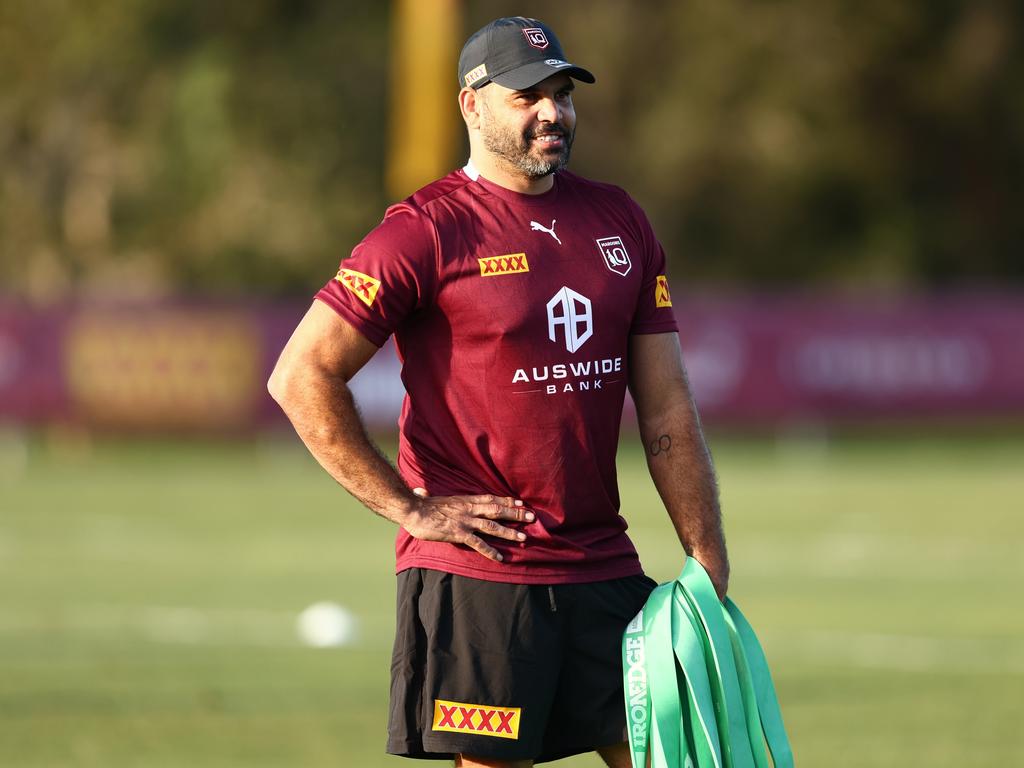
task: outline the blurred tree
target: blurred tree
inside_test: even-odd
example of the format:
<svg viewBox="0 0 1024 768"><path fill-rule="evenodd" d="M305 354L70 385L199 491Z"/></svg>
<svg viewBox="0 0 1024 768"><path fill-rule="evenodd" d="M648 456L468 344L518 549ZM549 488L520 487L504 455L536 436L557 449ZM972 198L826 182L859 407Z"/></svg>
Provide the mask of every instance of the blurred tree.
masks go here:
<svg viewBox="0 0 1024 768"><path fill-rule="evenodd" d="M883 0L747 0L519 2L513 11L505 0L464 0L464 34L510 11L540 16L557 29L570 56L596 72L598 84L576 91L580 125L573 167L583 174L623 185L646 207L674 263L678 284L699 283L928 287L960 282L1020 284L1024 276L1024 219L1015 211L1024 194L1024 10L1010 0L891 3ZM57 0L5 0L0 6L0 284L3 292L50 300L70 292L110 294L195 291L244 295L309 294L381 215L388 200L383 184L388 118L388 4L290 0L107 0L99 5ZM451 50L451 90L437 95L454 109L457 50Z"/></svg>
<svg viewBox="0 0 1024 768"><path fill-rule="evenodd" d="M386 73L386 5L264 0L210 4L196 0L112 0L99 5L51 1L17 2L0 5L0 277L6 290L47 299L73 286L87 293L194 291L256 295L299 291L307 293L381 212Z"/></svg>
<svg viewBox="0 0 1024 768"><path fill-rule="evenodd" d="M598 85L576 91L580 125L574 166L582 172L622 184L642 202L685 279L763 284L838 284L868 287L933 286L958 281L1019 283L1024 275L1024 218L1013 213L1024 184L1024 59L1021 47L1021 5L997 0L898 3L792 0L758 3L745 0L662 0L628 4L607 0L589 2L584 16L577 5L525 1L522 13L541 15L559 31L570 56L596 71ZM473 4L469 27L478 26L507 7L498 1Z"/></svg>

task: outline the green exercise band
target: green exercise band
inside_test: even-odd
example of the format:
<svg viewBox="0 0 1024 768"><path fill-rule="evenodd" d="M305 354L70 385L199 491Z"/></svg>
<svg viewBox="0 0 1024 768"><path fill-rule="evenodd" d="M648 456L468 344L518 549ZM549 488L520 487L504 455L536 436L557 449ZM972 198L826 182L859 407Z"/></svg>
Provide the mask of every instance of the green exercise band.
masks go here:
<svg viewBox="0 0 1024 768"><path fill-rule="evenodd" d="M623 634L622 653L628 738L633 768L646 768L649 754L651 768L793 768L794 762L765 655L750 624L730 598L721 603L706 572L696 559L689 557L678 579L658 586Z"/></svg>

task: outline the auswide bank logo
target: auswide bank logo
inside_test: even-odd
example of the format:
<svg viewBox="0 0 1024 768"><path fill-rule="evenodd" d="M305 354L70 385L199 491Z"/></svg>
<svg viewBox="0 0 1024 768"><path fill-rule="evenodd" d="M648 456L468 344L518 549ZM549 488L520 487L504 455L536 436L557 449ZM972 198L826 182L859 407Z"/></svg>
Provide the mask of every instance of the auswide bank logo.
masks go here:
<svg viewBox="0 0 1024 768"><path fill-rule="evenodd" d="M592 302L586 297L564 286L547 302L548 331L549 340L558 343L557 329L561 328L567 350L574 354L593 334Z"/></svg>
<svg viewBox="0 0 1024 768"><path fill-rule="evenodd" d="M604 391L604 385L622 381L623 358L619 356L594 359L576 359L549 364L517 368L512 377L511 385L524 384L540 385L533 389L515 389L517 393L543 392L549 395L590 391ZM557 344L563 344L568 352L576 353L593 334L593 314L591 300L564 285L547 303L548 339ZM610 374L614 378L604 378Z"/></svg>
<svg viewBox="0 0 1024 768"><path fill-rule="evenodd" d="M487 736L508 739L518 739L521 708L500 707L435 699L435 703L432 730Z"/></svg>

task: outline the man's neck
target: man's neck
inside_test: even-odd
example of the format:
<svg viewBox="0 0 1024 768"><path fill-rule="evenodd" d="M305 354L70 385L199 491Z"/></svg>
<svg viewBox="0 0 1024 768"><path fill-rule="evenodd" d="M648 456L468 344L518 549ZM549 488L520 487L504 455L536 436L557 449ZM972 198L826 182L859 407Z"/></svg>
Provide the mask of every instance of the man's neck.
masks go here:
<svg viewBox="0 0 1024 768"><path fill-rule="evenodd" d="M552 188L554 181L554 174L550 174L540 177L530 177L513 168L504 160L486 152L472 152L469 162L478 174L488 181L502 187L518 193L533 195L543 194Z"/></svg>

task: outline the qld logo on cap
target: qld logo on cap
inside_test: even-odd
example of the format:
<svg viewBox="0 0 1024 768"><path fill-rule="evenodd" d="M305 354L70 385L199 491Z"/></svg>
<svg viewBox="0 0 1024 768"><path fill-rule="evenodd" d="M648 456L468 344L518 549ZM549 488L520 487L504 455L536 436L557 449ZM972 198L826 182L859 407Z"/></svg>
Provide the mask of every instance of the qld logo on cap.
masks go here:
<svg viewBox="0 0 1024 768"><path fill-rule="evenodd" d="M529 44L534 47L542 50L548 47L549 43L543 30L539 28L523 28L522 31Z"/></svg>

